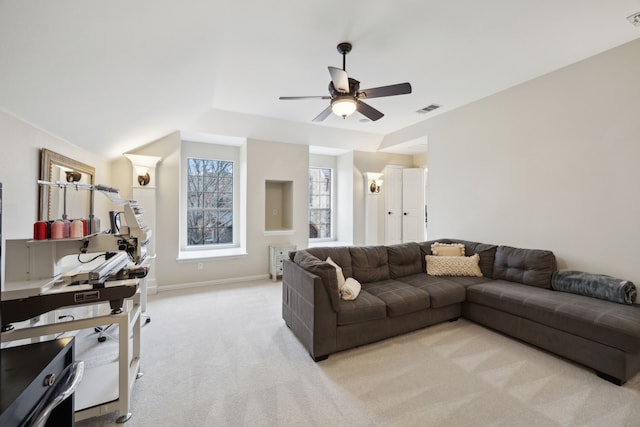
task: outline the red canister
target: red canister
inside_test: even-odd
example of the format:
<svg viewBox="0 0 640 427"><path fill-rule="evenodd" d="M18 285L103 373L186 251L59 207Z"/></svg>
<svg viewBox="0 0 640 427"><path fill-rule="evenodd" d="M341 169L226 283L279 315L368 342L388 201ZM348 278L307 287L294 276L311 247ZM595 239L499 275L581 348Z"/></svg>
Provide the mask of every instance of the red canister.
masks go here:
<svg viewBox="0 0 640 427"><path fill-rule="evenodd" d="M43 221L39 221L34 223L34 232L33 236L34 240L46 240L47 238L47 223Z"/></svg>

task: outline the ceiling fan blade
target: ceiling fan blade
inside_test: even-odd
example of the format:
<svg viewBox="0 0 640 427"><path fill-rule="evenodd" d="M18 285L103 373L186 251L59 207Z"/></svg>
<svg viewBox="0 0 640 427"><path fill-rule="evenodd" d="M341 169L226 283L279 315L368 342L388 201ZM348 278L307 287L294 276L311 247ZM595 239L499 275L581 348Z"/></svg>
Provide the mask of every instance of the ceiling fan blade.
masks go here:
<svg viewBox="0 0 640 427"><path fill-rule="evenodd" d="M391 96L398 95L407 94L411 93L412 89L410 83L401 83L399 84L391 85L374 88L366 89L363 90L358 93L358 96L362 98L371 98Z"/></svg>
<svg viewBox="0 0 640 427"><path fill-rule="evenodd" d="M325 110L324 110L317 116L312 120L315 122L320 122L326 119L332 112L332 109L330 104Z"/></svg>
<svg viewBox="0 0 640 427"><path fill-rule="evenodd" d="M383 117L385 115L383 113L367 104L359 100L357 100L356 110L368 118L372 121L375 121Z"/></svg>
<svg viewBox="0 0 640 427"><path fill-rule="evenodd" d="M279 97L280 100L291 100L310 99L331 99L330 96L282 96L284 97Z"/></svg>
<svg viewBox="0 0 640 427"><path fill-rule="evenodd" d="M345 93L349 93L349 84L347 72L339 68L329 66L328 68L331 75L332 80L334 87L337 91Z"/></svg>

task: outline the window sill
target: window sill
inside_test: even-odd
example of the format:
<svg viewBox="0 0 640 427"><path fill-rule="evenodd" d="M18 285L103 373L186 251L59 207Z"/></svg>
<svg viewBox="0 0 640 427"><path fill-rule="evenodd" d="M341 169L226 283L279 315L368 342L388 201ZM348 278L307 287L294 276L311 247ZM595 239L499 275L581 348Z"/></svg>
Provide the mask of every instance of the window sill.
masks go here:
<svg viewBox="0 0 640 427"><path fill-rule="evenodd" d="M289 235L293 235L295 234L295 230L289 229L282 229L278 230L265 230L264 232L264 236L270 236Z"/></svg>
<svg viewBox="0 0 640 427"><path fill-rule="evenodd" d="M199 250L195 251L179 251L178 257L176 259L177 262L188 262L204 260L237 258L244 257L248 255L245 248L229 248L227 249Z"/></svg>

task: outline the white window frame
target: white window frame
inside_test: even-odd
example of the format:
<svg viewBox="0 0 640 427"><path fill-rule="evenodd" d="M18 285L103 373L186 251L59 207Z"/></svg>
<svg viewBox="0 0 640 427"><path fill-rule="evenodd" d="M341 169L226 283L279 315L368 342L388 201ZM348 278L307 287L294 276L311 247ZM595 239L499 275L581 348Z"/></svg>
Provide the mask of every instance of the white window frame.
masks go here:
<svg viewBox="0 0 640 427"><path fill-rule="evenodd" d="M335 169L331 167L319 165L313 165L309 164L309 170L308 174L310 179L311 175L311 169L327 169L331 171L331 187L330 216L331 220L330 227L330 236L328 237L312 238L307 235L309 242L315 242L335 241L335 196L336 192L335 173ZM310 207L309 212L307 220L310 225L311 216Z"/></svg>
<svg viewBox="0 0 640 427"><path fill-rule="evenodd" d="M220 137L219 141L209 142L182 141L180 152L179 241L178 261L184 261L224 257L246 256L246 140L239 138L232 138ZM187 238L187 225L188 161L191 158L228 161L233 161L233 240L231 244L220 244L189 246Z"/></svg>

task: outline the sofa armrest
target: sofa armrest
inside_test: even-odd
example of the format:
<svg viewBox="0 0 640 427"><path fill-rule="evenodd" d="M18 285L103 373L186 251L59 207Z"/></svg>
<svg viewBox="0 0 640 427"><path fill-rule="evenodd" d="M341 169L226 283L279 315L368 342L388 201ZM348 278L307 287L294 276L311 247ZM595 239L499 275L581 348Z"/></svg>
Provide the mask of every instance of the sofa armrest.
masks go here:
<svg viewBox="0 0 640 427"><path fill-rule="evenodd" d="M319 360L336 351L337 335L337 314L332 305L331 300L320 277L311 273L287 258L283 263L282 315L287 325L299 339L314 360Z"/></svg>

